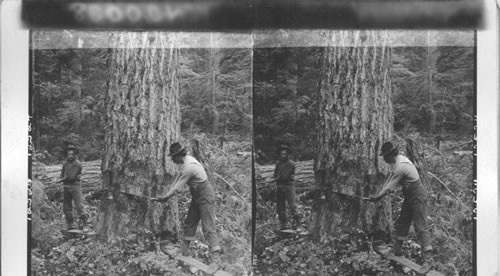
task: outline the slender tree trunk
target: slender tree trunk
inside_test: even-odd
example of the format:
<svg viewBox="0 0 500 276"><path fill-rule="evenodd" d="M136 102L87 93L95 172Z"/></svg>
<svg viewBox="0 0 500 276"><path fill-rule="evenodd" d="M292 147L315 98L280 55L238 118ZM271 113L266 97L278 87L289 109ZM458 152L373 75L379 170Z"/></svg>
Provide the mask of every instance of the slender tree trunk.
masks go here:
<svg viewBox="0 0 500 276"><path fill-rule="evenodd" d="M218 61L216 52L214 51L213 44L213 35L211 32L210 37L210 55L211 89L211 96L212 116L213 114L212 122L212 126L211 130L213 134L216 134L218 130L219 116L219 115L216 108L216 93L217 87L216 78L216 74L218 71Z"/></svg>
<svg viewBox="0 0 500 276"><path fill-rule="evenodd" d="M70 77L69 75L69 80L74 91L74 97L76 105L75 123L76 133L81 134L81 124L83 119L82 96L82 63L80 58L80 54L76 51L72 50L71 67L69 71Z"/></svg>
<svg viewBox="0 0 500 276"><path fill-rule="evenodd" d="M339 195L334 192L351 195L368 196L380 190L383 184L383 171L388 168L378 154L380 145L391 138L393 118L391 99L390 59L391 51L386 45L386 33L373 31L336 31L328 33L328 39L342 46L328 47L323 51L319 94L318 92L319 108L317 146L317 155L315 161L315 175L317 187L326 198L317 198L314 204L311 217L311 231L316 238L323 239L349 230L358 229L386 236L390 233L391 207L388 197L378 203L371 203Z"/></svg>
<svg viewBox="0 0 500 276"><path fill-rule="evenodd" d="M426 64L427 62L428 76L428 82L429 86L428 89L429 103L432 107L432 72L431 59L430 40L430 33L431 32L427 31L427 59Z"/></svg>
<svg viewBox="0 0 500 276"><path fill-rule="evenodd" d="M436 115L434 110L433 103L433 95L432 97L433 89L432 73L433 63L432 59L431 40L430 33L428 30L427 35L427 60L428 78L428 82L429 88L428 86L429 107L427 127L427 132L429 133L433 133L435 128Z"/></svg>
<svg viewBox="0 0 500 276"><path fill-rule="evenodd" d="M298 65L295 63L291 64L292 70L292 76L290 82L291 86L292 85L293 101L294 117L293 115L292 127L294 128L298 128L297 123L299 118L298 111L298 83L298 68L297 70Z"/></svg>
<svg viewBox="0 0 500 276"><path fill-rule="evenodd" d="M126 195L123 192L140 196L164 196L173 180L175 168L167 154L169 145L180 138L180 120L179 85L177 73L178 67L179 50L175 48L175 35L156 32L153 33L121 33L113 37L113 46L108 63L109 73L106 101L107 124L105 134L105 143L106 147L102 165L104 186L113 198L103 202L98 221L97 231L108 239L127 236L131 234L142 234L148 231L155 233L167 231L180 233L177 205L176 197L165 203L152 202L136 196Z"/></svg>

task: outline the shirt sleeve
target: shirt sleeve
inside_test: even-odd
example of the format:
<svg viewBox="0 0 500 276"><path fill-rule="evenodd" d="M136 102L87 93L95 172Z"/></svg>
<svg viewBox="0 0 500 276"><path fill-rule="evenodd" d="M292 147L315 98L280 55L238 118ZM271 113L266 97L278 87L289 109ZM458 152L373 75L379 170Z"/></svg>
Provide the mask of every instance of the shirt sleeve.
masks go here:
<svg viewBox="0 0 500 276"><path fill-rule="evenodd" d="M63 178L64 176L65 167L65 163L64 163L61 170L60 178Z"/></svg>
<svg viewBox="0 0 500 276"><path fill-rule="evenodd" d="M402 178L407 176L409 171L408 165L403 163L404 164L399 164L399 165L395 167L393 173L392 172L393 177L397 177L398 179L402 179Z"/></svg>
<svg viewBox="0 0 500 276"><path fill-rule="evenodd" d="M292 163L290 163L291 171L290 176L290 180L294 180L295 171L296 167L295 163L290 162Z"/></svg>
<svg viewBox="0 0 500 276"><path fill-rule="evenodd" d="M275 166L273 177L274 178L276 179L278 175L278 164L280 163L276 163Z"/></svg>
<svg viewBox="0 0 500 276"><path fill-rule="evenodd" d="M177 190L181 191L187 184L191 178L195 176L196 172L196 168L192 164L188 164L183 167L181 172L176 181L172 187L171 190Z"/></svg>
<svg viewBox="0 0 500 276"><path fill-rule="evenodd" d="M82 170L82 168L81 164L76 164L72 166L71 166L68 172L67 173L67 180L70 181L74 181L79 180L80 175Z"/></svg>
<svg viewBox="0 0 500 276"><path fill-rule="evenodd" d="M390 176L386 186L385 189L391 191L395 190L397 186L403 178L407 176L408 172L408 168L404 164L400 164L397 166L395 166L393 171Z"/></svg>
<svg viewBox="0 0 500 276"><path fill-rule="evenodd" d="M384 186L381 192L382 193L384 193L388 191L390 192L395 190L396 188L403 176L401 173L396 174L395 175L393 171L390 176L388 180Z"/></svg>
<svg viewBox="0 0 500 276"><path fill-rule="evenodd" d="M78 165L79 168L77 174L77 179L80 180L80 177L82 173L83 167L80 162Z"/></svg>

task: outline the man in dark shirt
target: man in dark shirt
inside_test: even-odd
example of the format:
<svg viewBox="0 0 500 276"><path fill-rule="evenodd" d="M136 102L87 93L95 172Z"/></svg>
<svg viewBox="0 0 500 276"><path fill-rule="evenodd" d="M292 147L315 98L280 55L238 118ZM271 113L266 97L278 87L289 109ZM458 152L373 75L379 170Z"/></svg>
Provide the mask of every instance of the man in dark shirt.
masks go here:
<svg viewBox="0 0 500 276"><path fill-rule="evenodd" d="M300 216L297 211L295 196L295 189L293 181L295 170L295 164L289 158L289 147L285 145L281 145L280 150L280 159L276 164L273 179L277 184L277 211L280 223L281 229L284 230L289 228L288 220L286 212L286 201L288 205L291 215L295 221L295 226L300 225Z"/></svg>
<svg viewBox="0 0 500 276"><path fill-rule="evenodd" d="M77 227L74 221L73 212L72 201L75 202L76 209L82 228L87 226L88 215L85 213L83 205L83 198L80 183L80 176L82 172L82 165L76 158L78 151L74 145L69 145L65 150L67 157L66 161L63 165L60 177L62 178L56 182L63 182L63 210L69 231L77 228Z"/></svg>

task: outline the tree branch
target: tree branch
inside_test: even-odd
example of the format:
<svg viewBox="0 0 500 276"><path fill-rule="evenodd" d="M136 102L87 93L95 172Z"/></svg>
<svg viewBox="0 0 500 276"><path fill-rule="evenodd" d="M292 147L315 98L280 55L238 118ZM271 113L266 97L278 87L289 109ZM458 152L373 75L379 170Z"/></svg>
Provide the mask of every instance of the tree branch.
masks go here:
<svg viewBox="0 0 500 276"><path fill-rule="evenodd" d="M237 196L245 202L247 201L234 189L234 188L231 184L220 175L214 172L213 174L219 178L228 185Z"/></svg>
<svg viewBox="0 0 500 276"><path fill-rule="evenodd" d="M433 173L429 172L427 172L429 175L433 177L446 188L453 197L459 202L469 211L471 211L471 209L462 202L449 188L446 184L435 175Z"/></svg>

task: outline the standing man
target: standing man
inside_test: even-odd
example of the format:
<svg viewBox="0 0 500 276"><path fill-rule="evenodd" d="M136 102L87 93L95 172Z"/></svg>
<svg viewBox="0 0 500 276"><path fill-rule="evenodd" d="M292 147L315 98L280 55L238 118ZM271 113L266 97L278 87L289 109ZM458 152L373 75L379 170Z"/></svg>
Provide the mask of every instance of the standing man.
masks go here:
<svg viewBox="0 0 500 276"><path fill-rule="evenodd" d="M74 220L72 202L74 201L81 228L84 229L87 225L88 215L85 213L83 205L83 199L80 182L80 176L82 172L82 164L75 158L78 153L78 149L73 145L69 144L64 151L67 157L66 161L63 165L60 178L57 182L63 182L63 212L64 212L68 230L73 230L77 228Z"/></svg>
<svg viewBox="0 0 500 276"><path fill-rule="evenodd" d="M295 188L293 183L295 171L295 164L289 158L289 147L286 145L281 145L279 149L280 151L280 158L276 164L273 177L273 181L276 181L277 185L277 211L280 223L281 230L290 229L286 212L286 202L288 202L288 207L295 223L294 228L300 225L300 216L297 211L295 196Z"/></svg>
<svg viewBox="0 0 500 276"><path fill-rule="evenodd" d="M403 255L402 248L403 241L406 240L411 223L413 223L417 238L422 248L422 253L423 261L422 270L428 271L431 267L430 260L432 249L430 236L427 221L428 212L427 199L427 194L422 184L417 170L410 160L404 156L398 154L398 148L394 146L391 142L387 142L382 145L380 155L383 156L385 162L392 165L392 172L381 191L377 195L369 197L371 201L377 201L396 189L396 187L401 186L404 198L403 205L395 226L396 236L396 240L394 248L394 253L397 257Z"/></svg>
<svg viewBox="0 0 500 276"><path fill-rule="evenodd" d="M169 149L169 155L175 164L182 164L179 174L174 181L174 182L164 198L155 198L152 200L161 201L166 201L184 188L186 184L188 185L192 198L188 212L185 219L183 231L184 233L184 240L181 249L182 255L189 255L189 247L190 241L195 240L196 232L199 222L201 219L203 233L209 245L210 253L220 253L221 251L218 241L215 224L215 195L212 187L208 180L206 173L202 165L193 157L187 154L187 150L176 142L171 145Z"/></svg>

